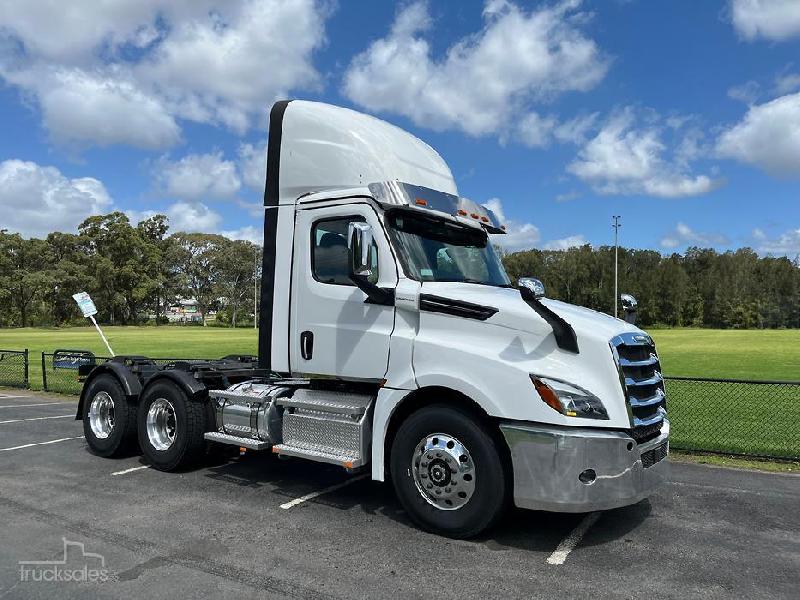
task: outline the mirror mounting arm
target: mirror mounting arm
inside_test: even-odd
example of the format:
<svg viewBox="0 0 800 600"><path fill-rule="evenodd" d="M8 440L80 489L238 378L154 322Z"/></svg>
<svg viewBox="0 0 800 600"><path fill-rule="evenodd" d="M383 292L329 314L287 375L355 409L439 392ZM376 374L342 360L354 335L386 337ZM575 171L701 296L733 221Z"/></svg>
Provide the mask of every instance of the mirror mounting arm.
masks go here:
<svg viewBox="0 0 800 600"><path fill-rule="evenodd" d="M352 272L349 276L350 280L367 296L365 303L382 305L387 306L394 306L394 290L380 287L368 281L367 277L358 275Z"/></svg>
<svg viewBox="0 0 800 600"><path fill-rule="evenodd" d="M564 350L578 354L579 350L576 333L571 325L561 317L542 303L532 290L526 287L520 287L519 290L523 300L552 327L557 345Z"/></svg>

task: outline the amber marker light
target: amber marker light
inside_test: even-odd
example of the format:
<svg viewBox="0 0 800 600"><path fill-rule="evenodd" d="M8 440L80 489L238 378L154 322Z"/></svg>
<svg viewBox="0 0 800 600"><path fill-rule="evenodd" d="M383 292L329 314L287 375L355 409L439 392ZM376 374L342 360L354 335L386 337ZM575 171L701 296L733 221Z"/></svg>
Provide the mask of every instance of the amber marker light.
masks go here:
<svg viewBox="0 0 800 600"><path fill-rule="evenodd" d="M538 378L531 375L530 378L536 390L544 402L549 406L561 414L565 414L563 407L556 393L545 383ZM575 416L575 412L573 414L567 416Z"/></svg>

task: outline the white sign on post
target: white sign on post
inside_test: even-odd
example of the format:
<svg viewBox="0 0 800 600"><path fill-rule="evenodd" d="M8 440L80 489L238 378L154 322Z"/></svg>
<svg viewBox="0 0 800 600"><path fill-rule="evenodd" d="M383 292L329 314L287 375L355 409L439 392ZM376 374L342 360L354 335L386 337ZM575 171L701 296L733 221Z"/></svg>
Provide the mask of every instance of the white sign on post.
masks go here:
<svg viewBox="0 0 800 600"><path fill-rule="evenodd" d="M72 296L77 303L84 317L88 318L94 315L98 312L94 303L88 293L84 292L80 292Z"/></svg>
<svg viewBox="0 0 800 600"><path fill-rule="evenodd" d="M84 317L89 318L94 325L110 353L112 357L115 355L109 343L95 319L94 316L98 312L94 303L88 293L84 292L80 292L73 295L73 297L82 312Z"/></svg>

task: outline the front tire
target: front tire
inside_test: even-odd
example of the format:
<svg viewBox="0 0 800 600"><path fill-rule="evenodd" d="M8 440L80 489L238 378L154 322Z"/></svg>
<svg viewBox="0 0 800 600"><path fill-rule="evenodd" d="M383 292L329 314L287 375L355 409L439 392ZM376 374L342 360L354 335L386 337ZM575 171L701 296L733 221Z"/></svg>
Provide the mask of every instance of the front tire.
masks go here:
<svg viewBox="0 0 800 600"><path fill-rule="evenodd" d="M193 465L204 456L205 446L204 436L206 421L206 410L202 403L191 399L176 385L168 381L160 381L147 388L143 394L139 409L138 424L139 442L145 457L155 468L164 471L171 471L188 468Z"/></svg>
<svg viewBox="0 0 800 600"><path fill-rule="evenodd" d="M114 457L130 453L135 449L136 439L136 405L128 400L120 383L113 375L103 374L92 379L86 392L83 411L83 424L84 436L91 451L100 457Z"/></svg>
<svg viewBox="0 0 800 600"><path fill-rule="evenodd" d="M509 481L501 457L499 445L489 428L468 412L448 405L433 405L414 412L401 425L393 441L390 459L390 472L397 496L412 520L423 529L445 536L460 539L473 537L492 526L501 515L507 504Z"/></svg>

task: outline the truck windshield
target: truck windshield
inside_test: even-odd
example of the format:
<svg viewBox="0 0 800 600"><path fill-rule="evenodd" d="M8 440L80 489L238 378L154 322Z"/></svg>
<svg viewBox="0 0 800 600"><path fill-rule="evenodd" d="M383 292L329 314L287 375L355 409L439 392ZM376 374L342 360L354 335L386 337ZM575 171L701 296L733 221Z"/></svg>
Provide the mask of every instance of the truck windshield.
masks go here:
<svg viewBox="0 0 800 600"><path fill-rule="evenodd" d="M400 259L408 276L419 281L464 282L503 287L511 287L509 279L485 232L479 229L446 221L396 211L388 214L387 219L392 237L399 251Z"/></svg>

